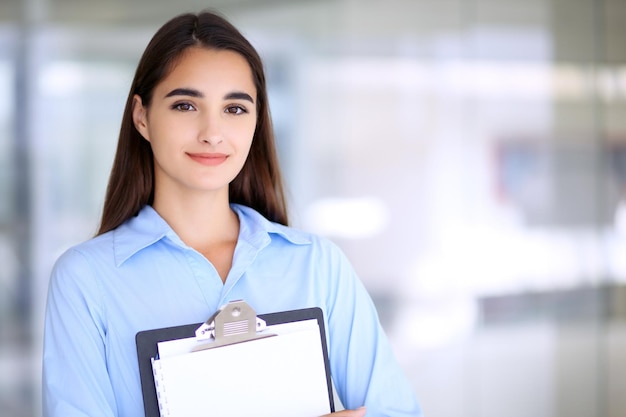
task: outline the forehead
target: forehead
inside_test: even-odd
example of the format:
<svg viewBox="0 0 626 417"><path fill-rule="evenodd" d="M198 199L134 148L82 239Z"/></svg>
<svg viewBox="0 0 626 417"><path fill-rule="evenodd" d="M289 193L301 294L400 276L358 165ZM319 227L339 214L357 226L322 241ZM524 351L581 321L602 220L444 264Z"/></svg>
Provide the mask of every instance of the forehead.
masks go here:
<svg viewBox="0 0 626 417"><path fill-rule="evenodd" d="M256 94L252 71L248 62L241 54L234 51L211 49L200 47L192 47L185 50L175 62L169 72L156 88L163 89L183 87L192 87L200 89L204 87L209 90L205 92L223 90L242 89Z"/></svg>

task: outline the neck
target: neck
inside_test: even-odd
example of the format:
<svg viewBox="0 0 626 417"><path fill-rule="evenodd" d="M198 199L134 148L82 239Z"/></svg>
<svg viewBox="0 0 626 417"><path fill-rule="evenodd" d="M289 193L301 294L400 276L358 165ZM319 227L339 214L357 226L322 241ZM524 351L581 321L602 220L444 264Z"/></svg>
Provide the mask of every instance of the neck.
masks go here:
<svg viewBox="0 0 626 417"><path fill-rule="evenodd" d="M156 192L153 207L178 235L184 243L202 252L204 248L223 243L237 241L239 226L237 215L231 210L228 198L228 188L214 193L198 193L198 195L170 195L166 198Z"/></svg>

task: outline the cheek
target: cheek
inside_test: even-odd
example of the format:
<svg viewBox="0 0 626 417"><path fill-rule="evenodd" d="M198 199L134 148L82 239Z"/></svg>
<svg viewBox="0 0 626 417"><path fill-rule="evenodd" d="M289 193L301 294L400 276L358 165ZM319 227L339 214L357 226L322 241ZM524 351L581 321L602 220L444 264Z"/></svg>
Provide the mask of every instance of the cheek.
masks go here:
<svg viewBox="0 0 626 417"><path fill-rule="evenodd" d="M227 129L222 131L225 139L233 146L241 151L250 146L254 135L255 129L255 125L251 123L239 123L228 126Z"/></svg>
<svg viewBox="0 0 626 417"><path fill-rule="evenodd" d="M256 121L253 121L241 127L240 132L241 142L250 146L251 143L253 139L256 129Z"/></svg>
<svg viewBox="0 0 626 417"><path fill-rule="evenodd" d="M171 123L164 119L161 119L157 122L151 124L149 129L150 141L153 148L164 149L172 149L179 148L182 143L191 135L191 130L189 124Z"/></svg>

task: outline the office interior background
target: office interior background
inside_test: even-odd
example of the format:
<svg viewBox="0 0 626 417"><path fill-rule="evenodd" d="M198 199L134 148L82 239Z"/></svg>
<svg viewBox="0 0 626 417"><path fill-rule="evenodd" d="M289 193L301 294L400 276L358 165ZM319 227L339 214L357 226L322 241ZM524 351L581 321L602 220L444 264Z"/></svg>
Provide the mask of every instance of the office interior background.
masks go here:
<svg viewBox="0 0 626 417"><path fill-rule="evenodd" d="M42 324L49 271L58 254L95 233L115 147L124 101L141 52L156 29L175 14L211 7L223 13L247 35L264 59L268 74L271 105L294 225L327 236L341 245L372 295L397 356L429 417L621 417L626 415L626 16L625 0L177 0L2 0L0 7L0 345L0 415L7 417L41 416L40 388Z"/></svg>

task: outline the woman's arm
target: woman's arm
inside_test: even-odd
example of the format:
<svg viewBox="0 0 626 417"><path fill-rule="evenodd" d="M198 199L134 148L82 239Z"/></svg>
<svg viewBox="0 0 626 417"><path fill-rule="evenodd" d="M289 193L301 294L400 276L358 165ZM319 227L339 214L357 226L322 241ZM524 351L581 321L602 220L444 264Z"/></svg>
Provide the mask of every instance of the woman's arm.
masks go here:
<svg viewBox="0 0 626 417"><path fill-rule="evenodd" d="M359 412L358 407L365 406L370 416L403 417L418 417L422 415L420 407L409 381L395 358L385 333L380 324L375 307L369 295L344 254L338 249L330 254L332 260L327 275L332 277L331 288L328 301L329 357L331 361L331 371L338 396L346 408Z"/></svg>
<svg viewBox="0 0 626 417"><path fill-rule="evenodd" d="M106 365L105 337L106 337L104 318L99 292L94 280L94 274L82 254L72 251L63 255L56 263L51 276L48 293L45 321L42 388L44 417L113 417L117 415L115 400Z"/></svg>

